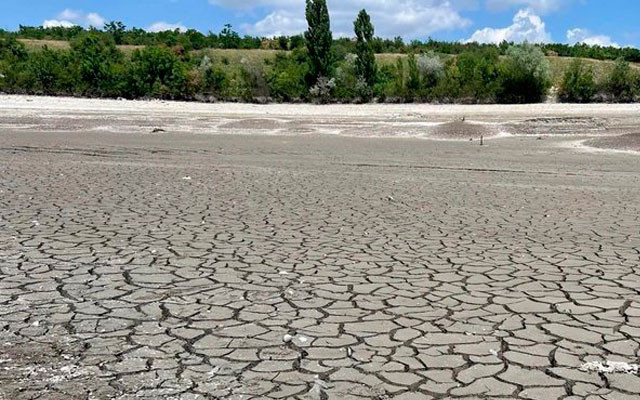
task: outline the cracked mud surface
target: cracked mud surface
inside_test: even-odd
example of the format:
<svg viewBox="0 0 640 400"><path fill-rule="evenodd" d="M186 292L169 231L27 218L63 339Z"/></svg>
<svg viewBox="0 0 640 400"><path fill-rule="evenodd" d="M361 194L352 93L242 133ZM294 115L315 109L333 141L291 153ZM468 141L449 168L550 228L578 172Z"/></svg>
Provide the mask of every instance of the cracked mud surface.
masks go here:
<svg viewBox="0 0 640 400"><path fill-rule="evenodd" d="M34 115L32 128L9 129L16 112L0 109L0 291L0 399L431 399L635 399L640 397L640 377L635 373L606 373L581 369L585 363L616 362L638 365L640 357L640 156L630 154L584 153L557 146L565 139L523 136L494 139L488 143L345 137L328 135L240 135L148 134L85 130L40 132ZM308 124L308 116L290 117L294 124Z"/></svg>

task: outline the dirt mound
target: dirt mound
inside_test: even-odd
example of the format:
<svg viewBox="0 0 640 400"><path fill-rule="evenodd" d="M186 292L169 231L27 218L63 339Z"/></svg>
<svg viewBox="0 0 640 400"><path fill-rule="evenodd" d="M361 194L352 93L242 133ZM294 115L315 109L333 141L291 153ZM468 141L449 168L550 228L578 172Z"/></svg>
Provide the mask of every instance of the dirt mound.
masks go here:
<svg viewBox="0 0 640 400"><path fill-rule="evenodd" d="M640 152L640 133L633 133L616 136L605 137L588 141L585 145L597 148L614 150L635 151Z"/></svg>
<svg viewBox="0 0 640 400"><path fill-rule="evenodd" d="M469 123L464 121L456 121L434 126L429 133L429 136L442 139L456 139L461 140L476 139L482 136L486 138L492 137L500 133L500 129L496 125Z"/></svg>

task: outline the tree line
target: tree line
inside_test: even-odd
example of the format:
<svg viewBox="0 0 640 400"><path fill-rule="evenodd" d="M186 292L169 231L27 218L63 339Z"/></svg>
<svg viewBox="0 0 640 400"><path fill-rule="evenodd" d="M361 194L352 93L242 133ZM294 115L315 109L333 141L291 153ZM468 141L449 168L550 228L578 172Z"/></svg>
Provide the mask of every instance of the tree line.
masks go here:
<svg viewBox="0 0 640 400"><path fill-rule="evenodd" d="M211 46L206 36L194 31L170 31L154 34L126 27L120 23L108 23L104 30L75 28L21 28L19 33L0 34L0 91L11 93L28 93L79 96L176 99L206 101L233 101L398 102L531 103L543 100L552 84L549 64L544 47L528 44L503 44L499 46L472 44L450 44L449 48L432 41L426 43L429 47L415 51L409 46L403 55L377 56L380 42L368 12L364 9L354 18L354 40L333 38L328 7L325 0L306 0L307 31L294 39L287 37L274 49L290 49L268 56L239 51L264 46L261 38L241 37L228 25L219 35L208 35L219 44ZM608 75L598 79L590 67L578 60L567 70L558 89L561 100L576 102L607 101L636 101L640 92L640 79L624 57L620 57ZM70 49L28 50L17 38L27 36L39 38L63 38L70 41ZM143 48L124 53L117 44L146 44ZM205 49L216 48L238 48L239 52L223 53ZM188 45L180 40L192 37L205 38L205 42L189 39ZM400 45L402 40L390 41Z"/></svg>
<svg viewBox="0 0 640 400"><path fill-rule="evenodd" d="M52 40L71 41L89 32L112 39L118 45L133 45L137 46L164 45L169 47L180 46L187 51L209 48L218 49L270 49L287 51L305 47L304 35L280 36L270 38L238 34L229 23L218 33L210 32L205 34L193 29L182 31L177 29L160 32L151 32L135 27L130 28L120 21L112 21L101 27L91 27L87 29L79 26L65 27L20 26L16 32L0 31L0 37L13 37L17 39ZM414 40L407 42L401 37L390 39L372 37L371 44L375 53L397 53L406 54L432 51L441 54L457 55L467 51L487 49L496 49L500 55L506 55L507 50L515 43L505 42L498 44L490 44L437 41L430 38L426 41ZM621 48L577 43L573 45L557 43L539 44L545 54L567 57L586 58L601 60L612 60L623 59L629 62L640 62L640 50L632 47ZM351 38L334 38L332 46L341 48L342 52L355 53L356 42Z"/></svg>

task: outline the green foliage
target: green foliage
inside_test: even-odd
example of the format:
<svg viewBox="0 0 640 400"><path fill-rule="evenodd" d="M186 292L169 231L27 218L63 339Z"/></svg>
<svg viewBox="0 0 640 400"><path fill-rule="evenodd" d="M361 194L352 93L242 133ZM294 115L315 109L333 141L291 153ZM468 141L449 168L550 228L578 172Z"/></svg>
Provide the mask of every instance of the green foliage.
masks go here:
<svg viewBox="0 0 640 400"><path fill-rule="evenodd" d="M308 72L308 66L306 62L306 55L299 51L295 51L291 56L284 53L277 54L274 65L270 72L268 73L267 80L271 95L275 99L281 101L297 101L302 99L306 94L308 90L306 85L305 78Z"/></svg>
<svg viewBox="0 0 640 400"><path fill-rule="evenodd" d="M5 59L10 58L16 60L23 60L26 58L27 54L26 50L23 44L19 42L13 37L7 36L9 37L0 37L0 59Z"/></svg>
<svg viewBox="0 0 640 400"><path fill-rule="evenodd" d="M206 36L199 32L193 29L188 29L184 34L180 36L179 43L186 49L191 49L198 50L203 49L207 47L207 40Z"/></svg>
<svg viewBox="0 0 640 400"><path fill-rule="evenodd" d="M636 98L638 86L638 74L631 70L629 63L621 59L619 59L610 73L605 82L605 90L607 94L611 96L612 100L616 102L631 102Z"/></svg>
<svg viewBox="0 0 640 400"><path fill-rule="evenodd" d="M109 37L102 37L93 33L88 33L75 39L71 44L72 49L71 54L76 60L79 71L81 82L85 84L85 91L89 93L100 94L108 94L113 88L115 83L114 64L122 62L123 56L116 48L115 43Z"/></svg>
<svg viewBox="0 0 640 400"><path fill-rule="evenodd" d="M421 81L420 84L422 88L431 88L437 85L438 81L444 76L444 65L439 56L432 51L422 54L418 57L417 66Z"/></svg>
<svg viewBox="0 0 640 400"><path fill-rule="evenodd" d="M308 29L304 34L310 58L311 73L313 82L317 81L321 77L329 77L332 65L332 58L331 49L333 41L330 26L330 19L328 9L326 4L326 0L306 0L306 18L308 25Z"/></svg>
<svg viewBox="0 0 640 400"><path fill-rule="evenodd" d="M42 51L32 54L27 67L24 84L30 91L41 92L47 94L57 94L70 88L73 80L71 75L73 70L70 65L71 58L69 57L68 53L51 50L45 47Z"/></svg>
<svg viewBox="0 0 640 400"><path fill-rule="evenodd" d="M120 45L123 44L124 36L125 38L126 26L122 22L118 21L113 21L105 24L104 28L105 32L109 33L112 37L116 45Z"/></svg>
<svg viewBox="0 0 640 400"><path fill-rule="evenodd" d="M469 102L469 99L465 97L462 91L463 79L458 65L452 58L446 62L444 69L445 69L445 74L443 78L439 80L438 85L432 89L431 100L436 100L442 102Z"/></svg>
<svg viewBox="0 0 640 400"><path fill-rule="evenodd" d="M578 103L584 103L591 102L597 92L597 85L595 81L592 68L585 67L583 62L579 59L575 59L565 73L560 87L559 96L564 101Z"/></svg>
<svg viewBox="0 0 640 400"><path fill-rule="evenodd" d="M498 101L505 103L533 103L540 102L543 98L551 85L549 62L539 47L525 42L524 44L516 46L511 46L507 51L506 60L502 63L500 71L501 87L498 93Z"/></svg>
<svg viewBox="0 0 640 400"><path fill-rule="evenodd" d="M457 59L457 78L459 82L460 97L483 103L494 102L500 88L499 75L499 54L497 50L489 48L490 49L476 50L460 54ZM455 79L450 75L455 72L451 70L447 80Z"/></svg>
<svg viewBox="0 0 640 400"><path fill-rule="evenodd" d="M390 98L397 96L395 90L397 78L397 68L393 65L383 65L378 69L376 76L377 79L373 89L374 94L378 99L379 102L383 102Z"/></svg>
<svg viewBox="0 0 640 400"><path fill-rule="evenodd" d="M336 87L334 93L337 98L344 101L354 101L358 96L356 85L358 84L359 76L357 70L358 57L354 54L349 53L345 56L343 61L339 63L335 71L335 79Z"/></svg>
<svg viewBox="0 0 640 400"><path fill-rule="evenodd" d="M239 48L240 41L240 37L237 32L235 32L230 24L226 24L219 36L219 39L221 44L221 48L230 49Z"/></svg>
<svg viewBox="0 0 640 400"><path fill-rule="evenodd" d="M128 95L134 97L140 97L149 95L149 94L163 98L184 98L184 90L187 79L185 67L172 50L165 47L150 46L141 51L139 50L134 53L132 57L129 75L128 90Z"/></svg>
<svg viewBox="0 0 640 400"><path fill-rule="evenodd" d="M418 68L416 56L412 53L407 57L408 63L407 92L407 100L413 100L417 93L420 88L420 76Z"/></svg>
<svg viewBox="0 0 640 400"><path fill-rule="evenodd" d="M394 82L394 86L395 90L394 93L396 97L401 98L406 98L405 73L405 64L403 58L398 58L396 61L396 72Z"/></svg>
<svg viewBox="0 0 640 400"><path fill-rule="evenodd" d="M370 17L364 8L360 12L354 24L354 28L357 40L356 45L356 51L357 57L356 68L357 76L363 79L370 88L375 84L376 78L376 74L375 55L373 49L372 42L374 33L374 29Z"/></svg>
<svg viewBox="0 0 640 400"><path fill-rule="evenodd" d="M204 73L204 89L207 93L215 95L222 95L223 91L228 85L228 77L225 71L221 68L217 66L209 66Z"/></svg>
<svg viewBox="0 0 640 400"><path fill-rule="evenodd" d="M128 29L120 22L115 21L106 24L103 31L93 30L99 33L112 36L117 45L165 45L171 47L179 44L188 50L206 48L260 49L262 38L249 36L241 37L228 26L219 34L210 33L206 35L193 30L185 31L149 32L135 27ZM401 37L386 39L377 37L372 39L372 45L376 53L421 53L431 51L440 54L458 55L466 52L490 49L497 51L501 55L505 55L508 49L514 43L487 44L437 41L430 39L424 42L415 40L407 45ZM640 62L640 49L630 47L618 48L579 43L574 45L558 43L541 45L542 51L550 55L608 60L624 59L629 62ZM16 33L17 38L25 39L56 40L71 40L87 31L81 27L33 27L21 25ZM334 44L343 47L343 55L355 52L355 43L347 38L335 39ZM289 50L303 47L305 41L302 35L288 37ZM283 44L286 37L277 38L280 43L279 49L286 50Z"/></svg>

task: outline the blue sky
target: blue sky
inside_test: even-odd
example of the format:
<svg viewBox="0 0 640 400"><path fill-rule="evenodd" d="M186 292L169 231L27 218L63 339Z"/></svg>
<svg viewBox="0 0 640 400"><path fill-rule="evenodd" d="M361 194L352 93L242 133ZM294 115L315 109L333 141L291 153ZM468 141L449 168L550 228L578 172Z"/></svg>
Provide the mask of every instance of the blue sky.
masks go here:
<svg viewBox="0 0 640 400"><path fill-rule="evenodd" d="M407 39L425 39L429 37L448 40L495 42L503 40L545 42L583 42L594 44L640 47L640 25L636 23L640 10L640 1L630 0L328 0L334 32L339 35L351 35L352 23L358 10L364 7L371 13L378 34L385 37L402 36ZM225 23L231 23L239 32L257 35L293 34L304 30L304 0L20 0L0 0L0 28L15 30L19 25L97 25L104 21L121 20L127 25L153 30L179 27L218 32Z"/></svg>

